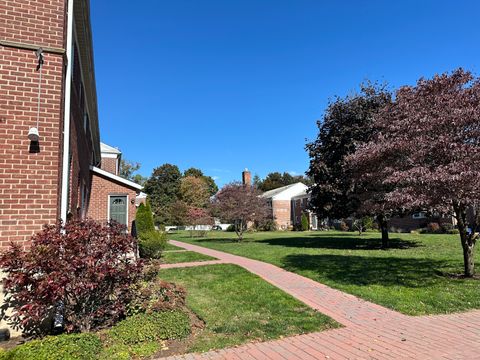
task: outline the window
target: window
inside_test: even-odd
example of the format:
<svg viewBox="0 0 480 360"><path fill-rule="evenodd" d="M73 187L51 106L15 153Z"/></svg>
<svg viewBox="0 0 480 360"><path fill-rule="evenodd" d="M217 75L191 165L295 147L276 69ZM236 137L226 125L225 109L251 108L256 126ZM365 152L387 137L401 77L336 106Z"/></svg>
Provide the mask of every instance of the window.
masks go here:
<svg viewBox="0 0 480 360"><path fill-rule="evenodd" d="M426 214L427 216L426 212L416 212L412 214L412 218L415 219L423 219L427 217Z"/></svg>

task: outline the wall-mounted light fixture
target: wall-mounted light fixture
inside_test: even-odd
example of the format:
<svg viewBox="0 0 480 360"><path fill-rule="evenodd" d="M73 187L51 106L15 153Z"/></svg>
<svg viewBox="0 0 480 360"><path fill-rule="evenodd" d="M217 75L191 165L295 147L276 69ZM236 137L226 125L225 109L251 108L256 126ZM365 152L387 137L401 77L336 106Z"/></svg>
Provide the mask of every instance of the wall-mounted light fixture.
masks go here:
<svg viewBox="0 0 480 360"><path fill-rule="evenodd" d="M44 62L43 49L39 48L35 53L38 60L37 67L36 69L39 73L38 91L37 110L37 118L36 127L30 127L28 135L28 139L33 142L38 142L39 138L39 129L38 131L39 126L40 112L41 96L42 74L42 70Z"/></svg>

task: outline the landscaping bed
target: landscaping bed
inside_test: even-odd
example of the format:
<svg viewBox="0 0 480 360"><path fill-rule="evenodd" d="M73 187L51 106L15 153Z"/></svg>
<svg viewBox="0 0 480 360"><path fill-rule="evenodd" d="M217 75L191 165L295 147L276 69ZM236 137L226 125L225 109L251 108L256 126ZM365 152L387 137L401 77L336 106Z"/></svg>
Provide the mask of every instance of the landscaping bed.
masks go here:
<svg viewBox="0 0 480 360"><path fill-rule="evenodd" d="M441 234L416 234L390 233L391 247L386 250L381 250L380 234L376 232L368 232L359 237L357 233L336 231L317 232L266 232L248 233L242 242L238 244L235 233L223 232L211 232L204 238L190 238L188 233L179 233L169 236L174 239L270 263L327 285L376 303L410 315L439 314L456 312L480 308L480 281L476 279L466 279L454 275L463 273L463 256L457 235ZM477 258L480 251L478 246L476 250Z"/></svg>

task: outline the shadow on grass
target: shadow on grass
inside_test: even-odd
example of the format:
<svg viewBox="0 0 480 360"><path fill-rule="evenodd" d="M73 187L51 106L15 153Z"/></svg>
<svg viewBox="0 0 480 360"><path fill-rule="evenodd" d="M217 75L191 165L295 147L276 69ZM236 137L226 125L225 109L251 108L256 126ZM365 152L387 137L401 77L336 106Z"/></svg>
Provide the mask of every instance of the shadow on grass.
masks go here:
<svg viewBox="0 0 480 360"><path fill-rule="evenodd" d="M311 237L303 236L288 238L275 238L260 240L257 242L271 245L302 248L332 249L365 250L370 250L381 249L381 241L380 237L376 238L354 237L347 237L340 235L332 235L327 237L323 236ZM422 246L419 242L396 238L391 238L389 249L407 249Z"/></svg>
<svg viewBox="0 0 480 360"><path fill-rule="evenodd" d="M337 255L288 255L283 260L283 268L293 272L306 271L313 271L319 275L318 279L321 283L323 277L340 284L365 286L370 285L397 286L414 288L427 287L436 282L438 273L438 269L445 267L447 263L443 261L424 259L407 258L385 257L366 257L350 255L345 256Z"/></svg>

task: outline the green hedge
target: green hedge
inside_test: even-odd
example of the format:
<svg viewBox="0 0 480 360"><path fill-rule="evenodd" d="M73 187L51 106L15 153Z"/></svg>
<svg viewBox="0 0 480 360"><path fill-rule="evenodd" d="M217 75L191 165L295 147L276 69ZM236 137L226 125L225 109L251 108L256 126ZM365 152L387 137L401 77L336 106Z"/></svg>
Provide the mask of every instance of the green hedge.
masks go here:
<svg viewBox="0 0 480 360"><path fill-rule="evenodd" d="M32 340L9 351L0 353L0 360L29 360L33 359L38 360L91 360L98 359L98 355L102 350L102 343L99 337L95 334L89 333L83 334L75 334L69 335L49 336L39 340Z"/></svg>
<svg viewBox="0 0 480 360"><path fill-rule="evenodd" d="M151 208L149 203L147 201L146 205L142 204L138 207L135 218L135 223L137 234L140 238L144 234L155 230L153 216Z"/></svg>
<svg viewBox="0 0 480 360"><path fill-rule="evenodd" d="M158 259L161 257L162 253L166 246L167 242L166 234L159 231L154 230L144 233L140 234L139 245L139 249L140 257L148 259Z"/></svg>
<svg viewBox="0 0 480 360"><path fill-rule="evenodd" d="M132 316L122 321L107 331L108 336L113 342L125 345L135 345L146 342L171 339L179 339L188 336L190 332L190 323L188 315L180 311L170 311L166 312L155 312L148 314L141 313Z"/></svg>

